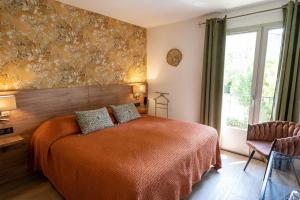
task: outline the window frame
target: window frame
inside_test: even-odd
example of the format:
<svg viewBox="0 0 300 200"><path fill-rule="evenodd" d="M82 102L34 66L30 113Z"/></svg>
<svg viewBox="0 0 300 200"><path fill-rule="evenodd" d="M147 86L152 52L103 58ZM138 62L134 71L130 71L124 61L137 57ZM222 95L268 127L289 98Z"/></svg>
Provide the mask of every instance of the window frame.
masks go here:
<svg viewBox="0 0 300 200"><path fill-rule="evenodd" d="M260 110L262 95L263 83L265 67L266 55L267 51L268 35L268 31L274 29L283 28L283 21L276 21L278 22L267 23L251 26L246 26L236 28L228 29L226 32L226 36L230 35L246 33L252 32L256 32L257 36L256 37L255 52L254 56L253 73L251 89L251 100L249 110L248 123L252 124L254 123L258 123L259 121Z"/></svg>

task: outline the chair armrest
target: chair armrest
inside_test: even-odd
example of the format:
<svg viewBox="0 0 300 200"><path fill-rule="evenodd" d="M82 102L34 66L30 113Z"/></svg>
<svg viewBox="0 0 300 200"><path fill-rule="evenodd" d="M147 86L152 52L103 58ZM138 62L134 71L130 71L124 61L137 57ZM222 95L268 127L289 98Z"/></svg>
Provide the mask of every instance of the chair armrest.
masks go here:
<svg viewBox="0 0 300 200"><path fill-rule="evenodd" d="M249 124L248 127L247 136L247 140L252 140L267 141L272 142L276 138L275 135L275 131L271 128L272 126L275 122L267 122L265 123L253 124Z"/></svg>
<svg viewBox="0 0 300 200"><path fill-rule="evenodd" d="M276 139L274 146L274 150L277 152L283 153L292 156L300 156L300 136L292 136L294 137L290 137L284 138Z"/></svg>

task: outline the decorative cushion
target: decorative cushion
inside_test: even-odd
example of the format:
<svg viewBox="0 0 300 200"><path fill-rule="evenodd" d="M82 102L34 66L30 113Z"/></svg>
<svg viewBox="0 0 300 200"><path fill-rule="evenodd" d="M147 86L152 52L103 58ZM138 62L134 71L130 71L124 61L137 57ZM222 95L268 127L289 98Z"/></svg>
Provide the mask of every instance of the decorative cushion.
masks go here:
<svg viewBox="0 0 300 200"><path fill-rule="evenodd" d="M123 123L136 119L140 118L141 116L138 111L134 104L132 103L128 103L130 104L116 105L111 105L114 114L116 118L119 123Z"/></svg>
<svg viewBox="0 0 300 200"><path fill-rule="evenodd" d="M83 134L87 134L94 131L99 130L110 127L114 126L113 122L112 121L106 108L105 107L100 109L94 110L85 111L75 112L77 121Z"/></svg>

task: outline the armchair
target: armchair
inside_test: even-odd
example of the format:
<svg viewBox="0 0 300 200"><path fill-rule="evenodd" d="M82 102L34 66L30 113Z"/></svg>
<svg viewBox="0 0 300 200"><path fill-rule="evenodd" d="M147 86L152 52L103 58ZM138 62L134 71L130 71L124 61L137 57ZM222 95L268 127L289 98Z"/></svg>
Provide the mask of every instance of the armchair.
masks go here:
<svg viewBox="0 0 300 200"><path fill-rule="evenodd" d="M268 122L250 125L248 125L247 140L247 144L249 148L253 149L245 166L243 171L245 171L248 165L256 152L268 159L271 151L274 150L281 153L287 154L293 156L300 156L300 124L294 122L276 121Z"/></svg>

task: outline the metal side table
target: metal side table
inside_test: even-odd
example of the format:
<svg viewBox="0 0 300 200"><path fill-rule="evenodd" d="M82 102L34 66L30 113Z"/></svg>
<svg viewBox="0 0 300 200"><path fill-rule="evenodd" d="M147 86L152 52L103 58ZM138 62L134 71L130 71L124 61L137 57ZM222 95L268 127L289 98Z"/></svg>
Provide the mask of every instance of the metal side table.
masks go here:
<svg viewBox="0 0 300 200"><path fill-rule="evenodd" d="M272 151L268 163L262 187L260 196L260 200L298 200L298 197L290 198L292 192L295 191L293 194L297 197L297 192L300 192L300 157L296 156L291 156L284 154L278 152Z"/></svg>

